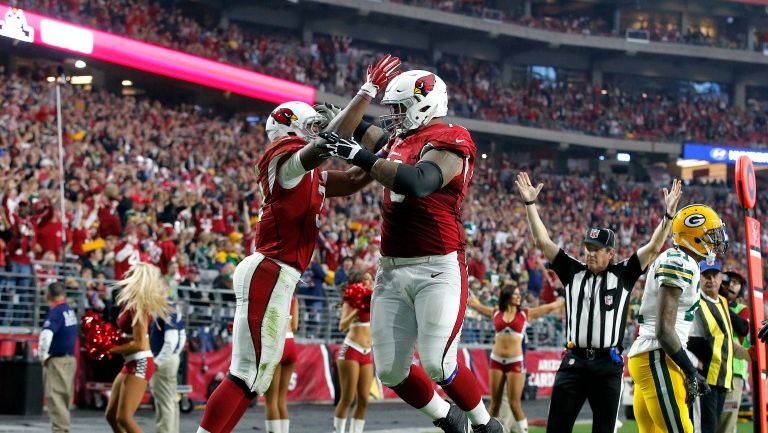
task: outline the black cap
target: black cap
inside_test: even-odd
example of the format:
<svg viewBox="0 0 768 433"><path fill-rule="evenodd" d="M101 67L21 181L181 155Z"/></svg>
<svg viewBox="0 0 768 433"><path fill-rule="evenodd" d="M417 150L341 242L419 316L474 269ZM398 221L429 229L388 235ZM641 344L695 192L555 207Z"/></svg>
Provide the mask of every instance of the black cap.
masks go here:
<svg viewBox="0 0 768 433"><path fill-rule="evenodd" d="M602 248L615 248L615 233L611 229L603 228L591 228L587 230L584 241L585 244L590 244L598 246Z"/></svg>

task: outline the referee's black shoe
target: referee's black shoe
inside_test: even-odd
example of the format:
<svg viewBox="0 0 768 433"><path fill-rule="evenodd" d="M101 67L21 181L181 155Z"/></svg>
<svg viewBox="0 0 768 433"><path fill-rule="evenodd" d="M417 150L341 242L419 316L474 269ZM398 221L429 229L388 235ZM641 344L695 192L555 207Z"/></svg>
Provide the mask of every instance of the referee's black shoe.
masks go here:
<svg viewBox="0 0 768 433"><path fill-rule="evenodd" d="M443 418L433 421L434 425L440 428L447 433L469 433L469 422L464 411L454 404L451 404L448 414Z"/></svg>
<svg viewBox="0 0 768 433"><path fill-rule="evenodd" d="M507 433L506 429L503 426L496 418L491 418L487 424L483 425L473 425L472 429L474 433Z"/></svg>

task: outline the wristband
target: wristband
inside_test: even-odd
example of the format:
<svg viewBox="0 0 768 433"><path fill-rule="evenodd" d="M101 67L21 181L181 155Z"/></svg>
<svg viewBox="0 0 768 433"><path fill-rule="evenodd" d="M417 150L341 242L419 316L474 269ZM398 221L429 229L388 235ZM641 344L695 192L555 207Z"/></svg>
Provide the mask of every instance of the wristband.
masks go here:
<svg viewBox="0 0 768 433"><path fill-rule="evenodd" d="M675 218L671 215L666 211L665 210L665 214L664 217L670 220L672 220Z"/></svg>
<svg viewBox="0 0 768 433"><path fill-rule="evenodd" d="M360 89L357 94L358 95L364 98L369 102L373 100L376 96L377 90L373 83L367 81Z"/></svg>
<svg viewBox="0 0 768 433"><path fill-rule="evenodd" d="M680 350L670 357L683 371L687 376L692 375L696 373L696 369L691 362L685 350L686 349L681 348Z"/></svg>
<svg viewBox="0 0 768 433"><path fill-rule="evenodd" d="M356 128L353 133L353 137L356 141L361 142L365 133L370 126L372 126L372 124L362 119Z"/></svg>
<svg viewBox="0 0 768 433"><path fill-rule="evenodd" d="M365 149L360 149L355 155L352 161L354 165L359 167L369 173L376 161L380 159L378 156Z"/></svg>
<svg viewBox="0 0 768 433"><path fill-rule="evenodd" d="M535 204L535 200L531 201L526 201L524 202L525 206L527 206Z"/></svg>

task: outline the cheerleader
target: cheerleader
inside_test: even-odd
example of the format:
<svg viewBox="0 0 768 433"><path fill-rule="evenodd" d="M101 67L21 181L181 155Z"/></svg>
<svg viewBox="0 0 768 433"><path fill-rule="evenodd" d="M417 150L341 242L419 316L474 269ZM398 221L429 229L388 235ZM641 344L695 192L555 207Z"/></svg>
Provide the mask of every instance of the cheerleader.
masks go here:
<svg viewBox="0 0 768 433"><path fill-rule="evenodd" d="M105 416L114 433L142 433L141 429L133 417L145 393L149 381L154 371L154 364L148 336L148 328L154 317L161 317L167 320L171 312L167 299L167 289L157 267L144 263L139 263L132 266L123 279L117 283L114 290L118 290L117 303L121 308L117 321L118 328L129 342L111 348L110 353L122 355L124 359L124 366L113 382Z"/></svg>
<svg viewBox="0 0 768 433"><path fill-rule="evenodd" d="M265 415L266 433L289 433L289 416L287 406L287 394L292 375L296 366L297 355L293 332L298 329L298 319L299 313L297 300L294 295L291 304L291 313L289 327L286 335L284 348L282 357L278 365L275 370L269 389L264 393L265 401Z"/></svg>
<svg viewBox="0 0 768 433"><path fill-rule="evenodd" d="M505 383L507 384L509 404L518 426L518 432L527 433L528 429L527 420L522 409L521 400L525 377L524 370L523 341L528 320L534 320L544 315L557 310L564 306L564 299L561 298L554 302L534 308L526 309L520 307L522 296L519 288L511 285L505 285L501 290L498 309L482 305L477 297L470 298L469 306L480 313L493 319L496 336L490 357L489 380L491 391L491 402L489 412L492 417L496 417L499 413Z"/></svg>
<svg viewBox="0 0 768 433"><path fill-rule="evenodd" d="M338 328L341 331L347 331L343 346L340 349L336 363L340 386L340 398L335 410L334 423L334 433L346 433L346 419L351 406L355 401L355 407L350 425L350 433L363 433L370 390L374 375L373 369L372 344L370 325L370 305L374 279L369 272L362 273L352 272L348 280L349 284L344 292L341 317Z"/></svg>

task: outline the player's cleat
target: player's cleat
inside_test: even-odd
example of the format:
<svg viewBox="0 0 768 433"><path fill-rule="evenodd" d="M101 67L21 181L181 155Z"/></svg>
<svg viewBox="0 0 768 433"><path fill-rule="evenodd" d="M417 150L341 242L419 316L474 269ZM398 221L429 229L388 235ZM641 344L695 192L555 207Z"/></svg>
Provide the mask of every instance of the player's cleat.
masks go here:
<svg viewBox="0 0 768 433"><path fill-rule="evenodd" d="M483 425L473 425L472 429L474 433L507 433L507 431L499 421L495 418L491 418L487 424Z"/></svg>
<svg viewBox="0 0 768 433"><path fill-rule="evenodd" d="M448 414L443 418L433 421L434 425L440 428L447 433L469 433L469 423L465 413L458 406L451 404Z"/></svg>

